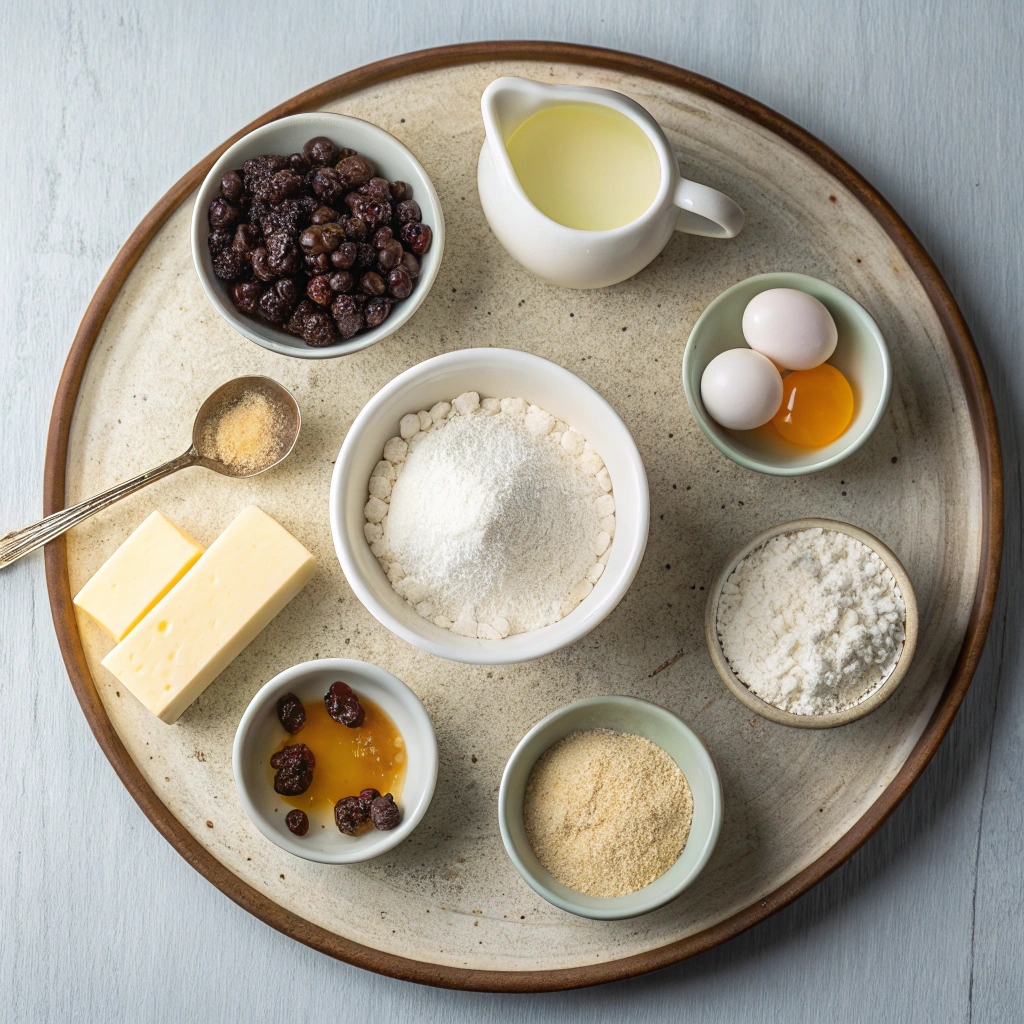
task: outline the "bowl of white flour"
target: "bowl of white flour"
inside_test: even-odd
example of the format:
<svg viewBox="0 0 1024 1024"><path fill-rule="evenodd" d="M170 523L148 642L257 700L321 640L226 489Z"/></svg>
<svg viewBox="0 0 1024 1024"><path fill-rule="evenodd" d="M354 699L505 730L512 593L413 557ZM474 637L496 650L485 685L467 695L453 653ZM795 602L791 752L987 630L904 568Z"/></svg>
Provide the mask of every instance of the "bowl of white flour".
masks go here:
<svg viewBox="0 0 1024 1024"><path fill-rule="evenodd" d="M782 524L757 536L731 558L712 587L705 618L706 637L714 666L730 690L753 712L780 724L806 728L826 728L847 724L875 710L891 696L908 671L916 648L918 625L916 597L909 576L893 552L874 536L849 524L823 519L803 519Z"/></svg>
<svg viewBox="0 0 1024 1024"><path fill-rule="evenodd" d="M346 578L363 605L389 630L428 653L471 664L506 664L534 659L571 644L594 629L618 604L634 578L644 554L649 526L649 492L643 462L627 426L595 390L569 371L536 355L508 349L468 349L437 356L405 371L373 397L356 418L345 439L331 480L330 517L335 547Z"/></svg>

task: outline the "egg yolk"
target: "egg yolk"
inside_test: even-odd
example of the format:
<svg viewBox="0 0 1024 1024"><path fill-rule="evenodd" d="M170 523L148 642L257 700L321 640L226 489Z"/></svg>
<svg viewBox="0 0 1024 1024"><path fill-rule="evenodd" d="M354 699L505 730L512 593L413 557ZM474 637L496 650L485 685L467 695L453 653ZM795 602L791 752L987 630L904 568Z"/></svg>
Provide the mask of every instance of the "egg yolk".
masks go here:
<svg viewBox="0 0 1024 1024"><path fill-rule="evenodd" d="M841 372L827 362L812 369L794 371L783 378L783 402L771 422L781 436L792 443L805 447L818 448L828 445L839 437L851 423L854 411L854 397L850 384Z"/></svg>

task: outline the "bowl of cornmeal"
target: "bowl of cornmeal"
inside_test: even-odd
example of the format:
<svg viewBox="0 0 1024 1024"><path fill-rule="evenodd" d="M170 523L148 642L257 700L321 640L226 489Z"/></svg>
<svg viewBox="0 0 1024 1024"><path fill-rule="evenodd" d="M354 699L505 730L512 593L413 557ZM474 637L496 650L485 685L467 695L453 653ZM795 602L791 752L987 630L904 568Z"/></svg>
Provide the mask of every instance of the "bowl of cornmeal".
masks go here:
<svg viewBox="0 0 1024 1024"><path fill-rule="evenodd" d="M699 737L673 713L652 703L628 696L600 696L573 702L542 719L520 741L506 765L499 791L499 827L507 853L525 882L547 901L565 911L597 920L618 920L646 914L672 901L694 882L710 858L720 833L723 811L722 790L714 764Z"/></svg>

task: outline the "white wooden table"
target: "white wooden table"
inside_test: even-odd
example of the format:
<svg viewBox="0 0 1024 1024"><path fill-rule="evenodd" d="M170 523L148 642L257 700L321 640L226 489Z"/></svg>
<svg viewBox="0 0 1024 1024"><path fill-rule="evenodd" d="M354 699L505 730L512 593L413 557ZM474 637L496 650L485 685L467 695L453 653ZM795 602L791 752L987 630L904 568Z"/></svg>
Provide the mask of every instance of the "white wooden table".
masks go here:
<svg viewBox="0 0 1024 1024"><path fill-rule="evenodd" d="M1004 443L1007 528L1003 583L985 658L952 731L925 775L890 821L847 865L791 908L724 947L659 974L597 990L546 996L496 997L429 990L370 975L313 952L250 918L187 866L140 813L101 754L73 698L53 634L39 553L0 573L0 679L7 745L0 797L0 1017L22 1021L495 1021L984 1022L1024 1017L1024 874L1021 514L1019 435L1024 399L1024 214L1024 132L1024 13L1014 0L815 4L812 0L588 2L525 0L510 6L466 0L411 0L404 4L317 4L249 3L175 2L50 4L35 0L4 9L0 69L0 533L40 514L43 445L54 388L78 318L107 265L136 223L175 179L240 125L303 88L368 61L427 46L492 37L563 39L639 52L704 73L764 101L812 131L854 164L895 205L938 262L972 327L996 396Z"/></svg>

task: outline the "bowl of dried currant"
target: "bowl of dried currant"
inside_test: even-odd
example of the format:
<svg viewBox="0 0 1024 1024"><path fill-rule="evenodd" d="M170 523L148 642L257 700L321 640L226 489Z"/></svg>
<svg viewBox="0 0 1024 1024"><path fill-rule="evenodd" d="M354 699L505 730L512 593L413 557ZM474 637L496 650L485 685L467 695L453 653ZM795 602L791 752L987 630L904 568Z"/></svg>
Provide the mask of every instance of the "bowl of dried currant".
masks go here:
<svg viewBox="0 0 1024 1024"><path fill-rule="evenodd" d="M373 664L347 659L320 659L289 668L262 686L240 719L233 746L233 770L239 798L251 821L265 837L294 856L321 863L342 864L366 861L394 848L412 832L429 808L436 782L438 758L435 734L426 710L411 689L396 677Z"/></svg>
<svg viewBox="0 0 1024 1024"><path fill-rule="evenodd" d="M200 281L210 301L225 320L245 337L274 352L304 358L329 358L364 349L395 332L411 317L427 295L439 269L444 245L444 220L437 194L423 167L407 147L383 129L357 118L326 112L312 112L286 117L258 128L230 146L216 162L198 191L192 219L192 253Z"/></svg>

